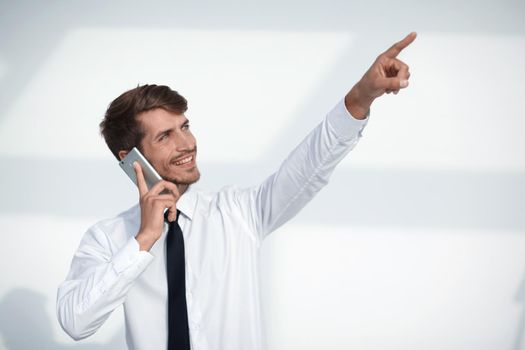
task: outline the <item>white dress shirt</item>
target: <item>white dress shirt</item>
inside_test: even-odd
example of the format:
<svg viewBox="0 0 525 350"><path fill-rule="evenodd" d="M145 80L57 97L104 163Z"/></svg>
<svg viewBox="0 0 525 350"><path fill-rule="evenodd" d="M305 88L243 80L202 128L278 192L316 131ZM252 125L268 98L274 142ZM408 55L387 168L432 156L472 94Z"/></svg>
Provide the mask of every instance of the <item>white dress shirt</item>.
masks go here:
<svg viewBox="0 0 525 350"><path fill-rule="evenodd" d="M336 164L355 146L368 119L358 120L349 115L342 100L287 158L277 171L258 186L246 189L228 187L218 192L209 193L196 190L191 186L178 200L177 207L181 212L179 222L184 236L186 267L186 288L191 348L195 350L263 350L265 342L262 332L259 279L259 251L263 238L294 216L327 182ZM72 261L71 268L66 280L59 286L57 300L57 315L63 329L74 339L81 339L92 335L118 306L124 305L127 344L130 349L166 349L168 332L167 313L167 295L165 239L168 225L166 224L162 235L149 252L140 250L135 237L140 227L140 207L137 205L114 218L98 222L86 232Z"/></svg>

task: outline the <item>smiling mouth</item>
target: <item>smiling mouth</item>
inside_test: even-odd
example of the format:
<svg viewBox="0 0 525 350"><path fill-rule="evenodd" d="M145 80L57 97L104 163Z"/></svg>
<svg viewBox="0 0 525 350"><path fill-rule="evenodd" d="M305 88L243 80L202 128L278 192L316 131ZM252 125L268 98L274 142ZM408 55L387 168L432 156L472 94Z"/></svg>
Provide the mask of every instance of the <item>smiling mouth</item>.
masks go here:
<svg viewBox="0 0 525 350"><path fill-rule="evenodd" d="M193 155L191 155L189 156L174 162L175 165L180 166L178 165L183 165L189 163L193 160Z"/></svg>

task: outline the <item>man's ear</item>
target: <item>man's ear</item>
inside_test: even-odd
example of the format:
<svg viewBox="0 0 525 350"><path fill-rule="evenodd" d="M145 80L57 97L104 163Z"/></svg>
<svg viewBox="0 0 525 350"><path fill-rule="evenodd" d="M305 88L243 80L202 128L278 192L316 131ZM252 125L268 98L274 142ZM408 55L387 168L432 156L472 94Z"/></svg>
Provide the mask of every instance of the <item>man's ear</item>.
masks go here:
<svg viewBox="0 0 525 350"><path fill-rule="evenodd" d="M129 152L130 151L124 150L120 150L118 153L120 160L124 159L124 158Z"/></svg>

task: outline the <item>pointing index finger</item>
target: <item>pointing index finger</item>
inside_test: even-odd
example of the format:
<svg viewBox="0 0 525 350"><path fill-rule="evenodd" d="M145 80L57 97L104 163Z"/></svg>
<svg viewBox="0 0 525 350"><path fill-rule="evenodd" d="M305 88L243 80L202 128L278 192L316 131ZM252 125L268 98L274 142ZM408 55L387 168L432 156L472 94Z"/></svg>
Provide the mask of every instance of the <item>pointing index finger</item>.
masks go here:
<svg viewBox="0 0 525 350"><path fill-rule="evenodd" d="M405 38L391 46L388 50L384 52L384 55L390 58L394 58L398 56L400 52L404 49L414 41L418 33L414 32L409 33Z"/></svg>

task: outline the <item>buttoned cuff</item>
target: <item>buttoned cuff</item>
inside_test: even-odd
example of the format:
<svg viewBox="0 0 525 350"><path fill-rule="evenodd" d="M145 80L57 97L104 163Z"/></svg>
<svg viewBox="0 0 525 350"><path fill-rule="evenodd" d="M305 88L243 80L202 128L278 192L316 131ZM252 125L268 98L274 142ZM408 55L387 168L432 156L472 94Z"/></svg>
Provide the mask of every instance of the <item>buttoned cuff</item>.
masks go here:
<svg viewBox="0 0 525 350"><path fill-rule="evenodd" d="M329 113L327 116L327 121L330 126L332 130L336 135L338 139L345 141L354 139L362 136L362 132L367 124L369 119L368 114L365 119L361 120L354 118L347 109L343 98Z"/></svg>

